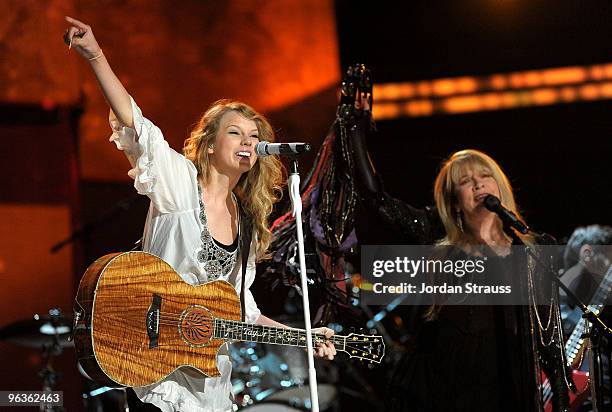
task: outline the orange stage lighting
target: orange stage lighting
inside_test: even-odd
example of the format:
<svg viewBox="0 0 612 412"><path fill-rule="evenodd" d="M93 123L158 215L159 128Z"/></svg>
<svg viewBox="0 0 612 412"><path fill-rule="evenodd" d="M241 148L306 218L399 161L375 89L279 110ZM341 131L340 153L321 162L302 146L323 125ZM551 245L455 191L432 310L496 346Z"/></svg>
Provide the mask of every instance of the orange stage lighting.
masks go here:
<svg viewBox="0 0 612 412"><path fill-rule="evenodd" d="M505 109L517 107L540 106L612 98L612 83L602 81L612 78L612 63L590 66L577 66L494 74L482 77L472 77L446 78L414 82L380 84L374 87L374 116L376 120L389 119L406 116L410 117L427 116L437 114L452 114Z"/></svg>

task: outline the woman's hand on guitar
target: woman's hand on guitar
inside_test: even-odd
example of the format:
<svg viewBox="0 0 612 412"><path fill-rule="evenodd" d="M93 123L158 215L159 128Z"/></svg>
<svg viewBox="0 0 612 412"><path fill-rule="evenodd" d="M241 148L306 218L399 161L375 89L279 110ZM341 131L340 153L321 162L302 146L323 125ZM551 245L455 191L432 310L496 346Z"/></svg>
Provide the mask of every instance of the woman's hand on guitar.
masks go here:
<svg viewBox="0 0 612 412"><path fill-rule="evenodd" d="M314 352L316 356L333 360L337 352L334 345L330 340L324 344L319 344ZM316 334L323 335L328 339L329 339L334 335L334 331L332 329L325 327L318 328L312 329L312 332Z"/></svg>

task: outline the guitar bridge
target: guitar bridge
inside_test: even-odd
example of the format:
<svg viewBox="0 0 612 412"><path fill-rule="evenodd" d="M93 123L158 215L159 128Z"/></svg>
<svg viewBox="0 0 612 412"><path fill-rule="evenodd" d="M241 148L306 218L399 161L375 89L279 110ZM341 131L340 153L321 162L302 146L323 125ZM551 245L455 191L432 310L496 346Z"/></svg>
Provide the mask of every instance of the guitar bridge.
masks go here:
<svg viewBox="0 0 612 412"><path fill-rule="evenodd" d="M147 334L149 338L149 349L155 348L158 344L159 333L160 315L161 305L162 299L160 295L154 294L153 296L152 303L147 312L146 321L146 326Z"/></svg>

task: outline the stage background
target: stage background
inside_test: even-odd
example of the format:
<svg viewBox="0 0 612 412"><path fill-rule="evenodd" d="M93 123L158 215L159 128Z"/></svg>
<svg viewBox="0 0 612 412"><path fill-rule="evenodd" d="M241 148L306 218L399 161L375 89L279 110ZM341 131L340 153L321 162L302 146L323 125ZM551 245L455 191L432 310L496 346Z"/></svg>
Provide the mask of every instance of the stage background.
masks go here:
<svg viewBox="0 0 612 412"><path fill-rule="evenodd" d="M308 141L317 149L335 117L336 90L345 67L357 61L369 65L376 83L405 82L612 62L610 51L612 5L607 1L504 1L468 0L443 3L424 1L374 3L344 0L199 1L86 0L0 0L0 134L4 146L0 152L0 232L1 326L58 307L70 314L75 287L86 266L102 254L130 249L141 234L148 201L135 195L127 174L128 162L109 140L108 109L85 62L61 42L67 14L89 23L111 64L145 114L162 129L171 146L177 150L202 112L216 99L230 97L246 101L267 115L283 141ZM518 202L530 224L563 240L578 224L611 223L610 116L611 100L413 118L403 117L378 122L378 133L369 140L372 156L390 194L420 207L432 203L432 184L440 162L455 150L469 147L484 150L497 159L514 183ZM19 348L0 341L0 389L39 389L40 351ZM70 349L55 364L62 374L57 388L65 390L67 411L80 411L82 385ZM268 299L268 285L257 281L253 290L264 312L282 315L284 298ZM68 238L74 230L80 235L56 253L49 253L52 246ZM381 397L385 378L383 373L370 381ZM304 176L314 157L313 152L300 162ZM382 227L372 218L368 231Z"/></svg>

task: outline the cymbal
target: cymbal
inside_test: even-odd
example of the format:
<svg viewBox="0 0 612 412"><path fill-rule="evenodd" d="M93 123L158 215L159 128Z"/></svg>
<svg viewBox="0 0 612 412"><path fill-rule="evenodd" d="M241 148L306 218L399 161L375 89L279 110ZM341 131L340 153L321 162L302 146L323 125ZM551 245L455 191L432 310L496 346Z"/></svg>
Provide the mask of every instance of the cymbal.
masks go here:
<svg viewBox="0 0 612 412"><path fill-rule="evenodd" d="M47 345L53 345L56 336L61 347L69 347L74 346L72 342L68 341L72 328L72 319L62 316L41 316L35 315L34 319L16 321L0 328L0 339L13 344L24 347L40 349Z"/></svg>

